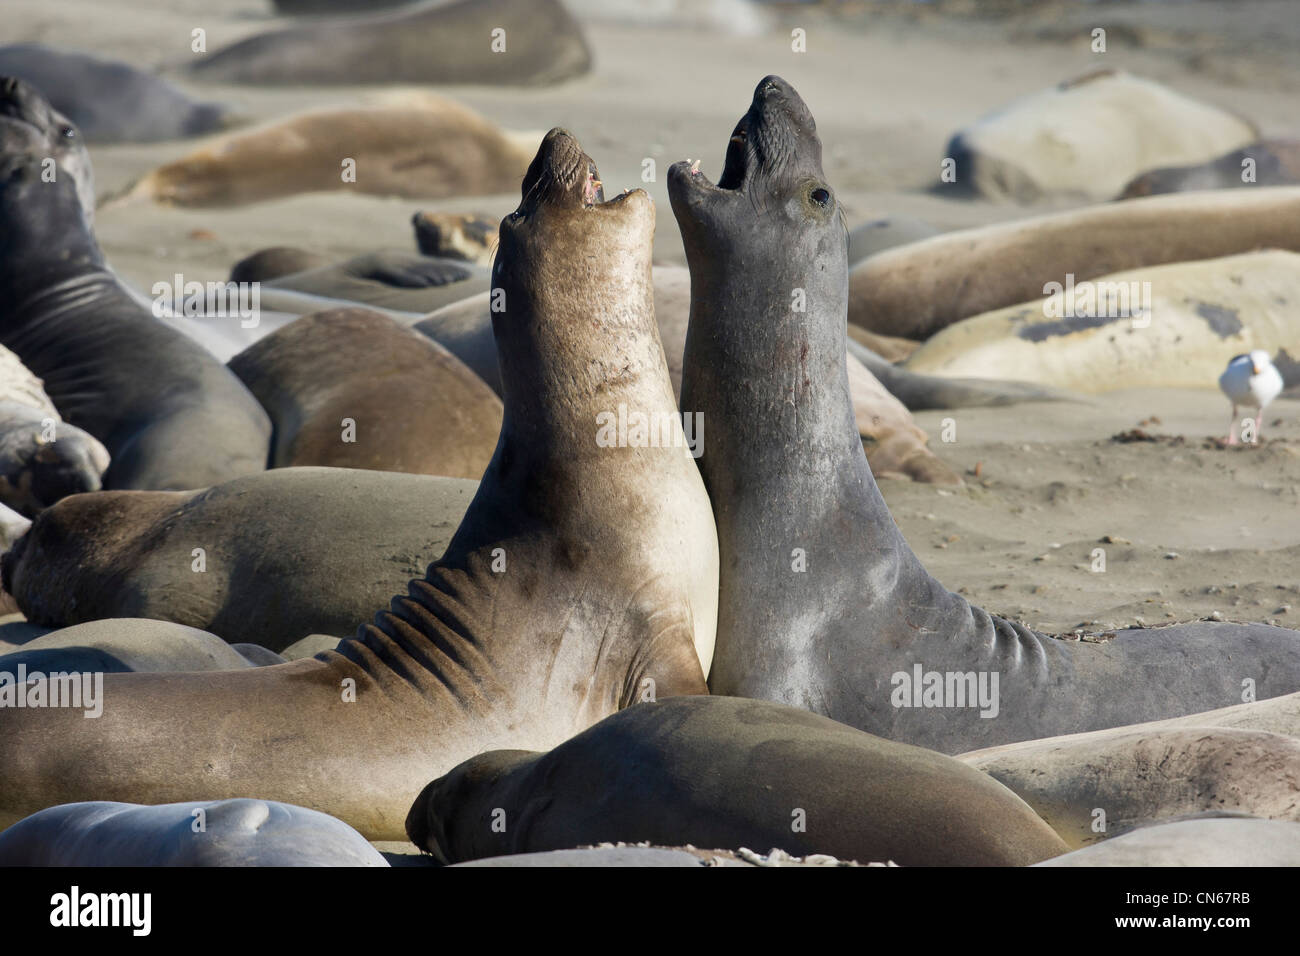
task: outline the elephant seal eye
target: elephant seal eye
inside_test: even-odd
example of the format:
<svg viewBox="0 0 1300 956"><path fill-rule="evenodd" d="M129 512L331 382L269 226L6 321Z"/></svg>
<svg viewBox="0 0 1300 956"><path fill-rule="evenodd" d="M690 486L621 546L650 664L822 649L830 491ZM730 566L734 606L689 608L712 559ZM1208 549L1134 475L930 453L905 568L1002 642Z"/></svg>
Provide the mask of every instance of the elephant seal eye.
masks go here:
<svg viewBox="0 0 1300 956"><path fill-rule="evenodd" d="M71 126L64 126L61 131L62 135L66 138L75 138L76 134L75 128Z"/></svg>
<svg viewBox="0 0 1300 956"><path fill-rule="evenodd" d="M826 207L830 201L830 195L829 191L823 188L817 188L811 192L810 197L813 202L822 207Z"/></svg>

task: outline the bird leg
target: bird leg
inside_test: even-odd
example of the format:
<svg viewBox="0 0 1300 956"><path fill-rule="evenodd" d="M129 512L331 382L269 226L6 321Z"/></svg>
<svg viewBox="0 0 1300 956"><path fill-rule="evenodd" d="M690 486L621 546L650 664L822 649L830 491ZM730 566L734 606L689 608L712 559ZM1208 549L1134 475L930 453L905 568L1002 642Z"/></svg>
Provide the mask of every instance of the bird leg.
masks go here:
<svg viewBox="0 0 1300 956"><path fill-rule="evenodd" d="M1234 404L1231 411L1227 441L1228 446L1237 444L1237 440L1234 429L1236 425L1237 406Z"/></svg>

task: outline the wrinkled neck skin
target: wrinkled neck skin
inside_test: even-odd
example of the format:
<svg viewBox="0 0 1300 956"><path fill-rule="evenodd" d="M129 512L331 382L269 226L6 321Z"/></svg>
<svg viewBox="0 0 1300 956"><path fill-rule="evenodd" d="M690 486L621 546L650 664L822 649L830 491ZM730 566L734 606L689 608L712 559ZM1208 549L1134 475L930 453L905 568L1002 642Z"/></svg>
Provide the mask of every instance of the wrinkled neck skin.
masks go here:
<svg viewBox="0 0 1300 956"><path fill-rule="evenodd" d="M643 412L676 415L677 411L654 316L649 244L653 231L653 208L648 201L636 201L628 212L634 223L610 222L598 209L539 209L534 229L503 233L493 275L492 318L502 375L505 422L502 433L503 457L541 468L554 463L576 464L609 451L595 444L596 416L625 403ZM545 462L528 449L546 448ZM568 258L553 250L576 250ZM580 253L597 247L599 255ZM538 264L532 268L519 268L520 263Z"/></svg>

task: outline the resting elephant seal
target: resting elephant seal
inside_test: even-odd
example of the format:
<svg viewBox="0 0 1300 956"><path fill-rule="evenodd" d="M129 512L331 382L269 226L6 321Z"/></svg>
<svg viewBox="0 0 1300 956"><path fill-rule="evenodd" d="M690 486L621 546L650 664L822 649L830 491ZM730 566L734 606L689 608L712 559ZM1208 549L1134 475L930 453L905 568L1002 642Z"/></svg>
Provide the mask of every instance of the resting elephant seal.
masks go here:
<svg viewBox="0 0 1300 956"><path fill-rule="evenodd" d="M490 285L490 272L487 268L446 258L435 258L417 253L390 251L378 251L272 278L265 282L264 294L268 289L287 289L329 299L356 302L376 308L423 314L488 290Z"/></svg>
<svg viewBox="0 0 1300 956"><path fill-rule="evenodd" d="M100 441L82 430L64 422L44 391L41 381L27 370L12 352L0 345L0 504L30 517L65 496L100 489L103 473L109 465L109 454Z"/></svg>
<svg viewBox="0 0 1300 956"><path fill-rule="evenodd" d="M188 70L194 78L215 83L306 86L393 83L436 85L465 84L532 86L561 82L589 71L591 58L581 30L559 0L436 0L415 6L363 17L350 16L302 23L243 39L194 63Z"/></svg>
<svg viewBox="0 0 1300 956"><path fill-rule="evenodd" d="M1283 350L1300 355L1300 252L1267 250L1202 261L1168 264L1106 275L1093 281L1070 285L1048 297L972 317L948 326L927 341L903 363L906 371L934 377L984 375L1093 393L1140 387L1204 387L1216 382L1231 357L1264 348L1271 356Z"/></svg>
<svg viewBox="0 0 1300 956"><path fill-rule="evenodd" d="M1236 188L1250 186L1296 185L1300 180L1300 140L1263 140L1230 152L1209 162L1196 165L1168 167L1149 171L1137 177L1127 185L1120 197L1124 199L1168 193Z"/></svg>
<svg viewBox="0 0 1300 956"><path fill-rule="evenodd" d="M156 168L105 202L105 208L143 200L183 207L230 207L312 191L343 190L375 195L425 199L514 192L528 163L535 134L516 134L502 130L472 110L432 94L422 94L402 106L312 111L212 140L194 152Z"/></svg>
<svg viewBox="0 0 1300 956"><path fill-rule="evenodd" d="M38 88L54 107L74 122L89 143L153 142L201 135L222 129L230 122L226 109L217 103L198 102L164 79L121 62L29 43L0 47L0 74L18 77Z"/></svg>
<svg viewBox="0 0 1300 956"><path fill-rule="evenodd" d="M1135 828L1201 812L1230 811L1257 817L1300 822L1300 739L1259 731L1209 727L1146 729L1119 727L1108 730L1015 743L959 755L959 760L986 773L1018 794L1074 848L1111 838Z"/></svg>
<svg viewBox="0 0 1300 956"><path fill-rule="evenodd" d="M814 714L767 702L723 697L683 697L626 708L544 755L513 750L479 754L423 789L406 820L410 839L445 863L505 854L563 849L603 842L645 842L667 845L779 848L798 855L823 853L845 859L891 860L901 865L1025 865L1065 852L1065 844L1012 793L940 754L874 737Z"/></svg>
<svg viewBox="0 0 1300 956"><path fill-rule="evenodd" d="M7 291L0 305L0 344L12 350L29 370L42 379L47 393L65 420L101 440L113 459L103 477L104 488L196 489L265 468L271 426L264 411L233 374L199 344L150 315L108 270L69 177L59 176L53 183L42 180L42 163L37 157L7 156L0 159L0 283Z"/></svg>
<svg viewBox="0 0 1300 956"><path fill-rule="evenodd" d="M81 133L69 119L54 109L38 90L18 78L4 76L0 70L0 157L24 154L54 161L54 175L69 175L73 180L78 198L88 222L93 220L95 197L91 160Z"/></svg>
<svg viewBox="0 0 1300 956"><path fill-rule="evenodd" d="M508 747L547 750L654 689L654 695L703 694L716 619L717 553L710 503L683 437L653 317L650 271L654 210L640 189L602 203L595 166L571 135L557 129L547 135L522 185L522 204L503 223L494 285L504 290L508 310L493 316L507 394L500 442L468 511L441 559L335 651L277 666L193 675L107 674L103 689L112 704L97 721L57 710L0 709L0 823L85 798L170 803L200 792L213 799L252 795L327 811L375 840L402 839L405 814L425 784L476 753ZM615 413L621 404L658 423L658 447L628 433L627 441L603 442L596 416ZM312 578L315 601L345 579ZM355 539L327 532L341 549L356 548Z"/></svg>
<svg viewBox="0 0 1300 956"><path fill-rule="evenodd" d="M330 264L329 257L294 247L269 247L253 253L237 262L231 269L229 282L266 282L270 280Z"/></svg>
<svg viewBox="0 0 1300 956"><path fill-rule="evenodd" d="M303 316L254 344L230 360L229 367L261 402L275 426L269 466L317 465L478 479L493 455L502 420L502 402L477 375L435 342L379 313L357 307Z"/></svg>
<svg viewBox="0 0 1300 956"><path fill-rule="evenodd" d="M1151 197L949 233L885 251L863 261L850 272L849 320L877 333L923 340L963 318L1043 298L1047 283L1065 284L1071 274L1075 283L1116 272L1164 264L1216 258L1261 249L1300 251L1300 187L1281 187L1262 190L1234 190Z"/></svg>
<svg viewBox="0 0 1300 956"><path fill-rule="evenodd" d="M170 621L217 634L231 643L252 642L278 651L311 634L347 635L444 551L476 491L474 481L337 468L294 468L269 470L196 492L124 492L74 496L43 512L29 532L0 561L4 584L32 623L58 628L106 618L138 617Z"/></svg>
<svg viewBox="0 0 1300 956"><path fill-rule="evenodd" d="M1251 678L1261 699L1300 689L1300 633L1268 626L1202 623L1124 632L1108 644L1066 643L990 615L945 588L925 571L888 512L857 439L846 374L847 242L834 195L821 170L820 144L811 112L789 85L772 76L760 82L749 110L731 138L723 174L716 186L683 162L669 168L668 190L682 233L692 281L691 316L684 361L682 406L708 422L700 466L715 509L722 560L718 637L710 687L714 693L772 699L812 710L869 732L947 752L1184 714L1238 701L1243 678ZM791 311L791 289L804 289L807 311Z"/></svg>
<svg viewBox="0 0 1300 956"><path fill-rule="evenodd" d="M211 633L170 622L137 618L115 618L93 621L54 631L26 642L19 648L0 655L0 672L14 674L21 663L28 672L122 673L127 672L181 672L241 669L257 665L238 650Z"/></svg>
<svg viewBox="0 0 1300 956"><path fill-rule="evenodd" d="M485 267L490 265L496 247L497 221L493 218L480 215L443 213L422 210L413 215L412 220L417 246L422 255L462 259Z"/></svg>
<svg viewBox="0 0 1300 956"><path fill-rule="evenodd" d="M1143 828L1034 865L1052 867L1238 867L1248 866L1300 867L1300 824L1286 821L1226 818L1186 820Z"/></svg>
<svg viewBox="0 0 1300 956"><path fill-rule="evenodd" d="M357 831L331 816L299 806L247 798L147 806L109 802L70 803L43 810L0 832L0 866L147 867L176 866L192 867L387 866L386 861Z"/></svg>
<svg viewBox="0 0 1300 956"><path fill-rule="evenodd" d="M953 136L944 155L955 162L955 186L991 198L1031 202L1044 197L1065 196L1101 202L1116 198L1133 176L1154 168L1203 162L1256 140L1257 130L1246 120L1213 106L1190 99L1152 81L1119 70L1099 70L1036 93L1009 104Z"/></svg>

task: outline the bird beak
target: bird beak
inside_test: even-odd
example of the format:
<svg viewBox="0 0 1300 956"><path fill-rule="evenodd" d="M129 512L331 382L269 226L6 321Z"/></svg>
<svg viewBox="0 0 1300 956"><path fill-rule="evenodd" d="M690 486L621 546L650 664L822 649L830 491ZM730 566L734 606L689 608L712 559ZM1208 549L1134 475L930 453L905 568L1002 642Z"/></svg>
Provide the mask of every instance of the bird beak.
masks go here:
<svg viewBox="0 0 1300 956"><path fill-rule="evenodd" d="M1253 371L1255 375L1259 375L1262 371L1258 363L1253 363Z"/></svg>

